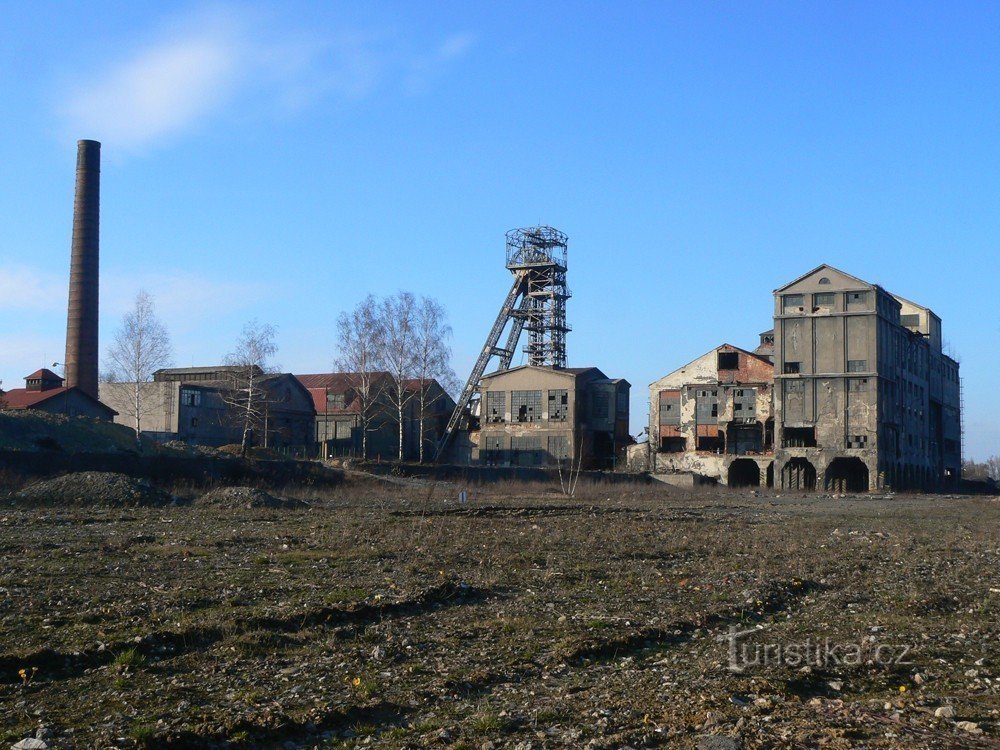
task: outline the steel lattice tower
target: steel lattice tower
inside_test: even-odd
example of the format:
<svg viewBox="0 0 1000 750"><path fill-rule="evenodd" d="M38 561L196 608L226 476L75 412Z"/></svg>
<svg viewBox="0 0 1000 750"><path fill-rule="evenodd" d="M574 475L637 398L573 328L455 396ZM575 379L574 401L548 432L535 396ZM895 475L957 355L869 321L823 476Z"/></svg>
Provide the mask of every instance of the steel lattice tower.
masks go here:
<svg viewBox="0 0 1000 750"><path fill-rule="evenodd" d="M491 359L496 356L499 360L498 370L508 370L523 329L528 332L528 340L523 350L528 356L528 364L536 366L566 367L566 335L570 329L566 322L566 301L571 295L566 283L567 263L567 235L549 226L513 229L506 233L506 265L514 277L512 286L491 329L483 348L458 400L437 451L438 458L442 454L467 410L471 407L481 379ZM498 347L501 337L510 322L510 326L503 348Z"/></svg>

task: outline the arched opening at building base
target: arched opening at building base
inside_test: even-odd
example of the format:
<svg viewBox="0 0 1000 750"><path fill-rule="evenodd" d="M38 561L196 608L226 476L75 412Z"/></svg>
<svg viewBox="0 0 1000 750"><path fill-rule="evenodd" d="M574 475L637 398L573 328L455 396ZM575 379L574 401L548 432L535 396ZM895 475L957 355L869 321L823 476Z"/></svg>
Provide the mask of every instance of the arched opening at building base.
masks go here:
<svg viewBox="0 0 1000 750"><path fill-rule="evenodd" d="M867 492L869 488L869 471L867 465L858 457L839 457L832 461L826 471L824 484L827 491L838 492Z"/></svg>
<svg viewBox="0 0 1000 750"><path fill-rule="evenodd" d="M816 486L816 469L806 458L797 457L789 460L782 468L782 488L787 489L813 491Z"/></svg>
<svg viewBox="0 0 1000 750"><path fill-rule="evenodd" d="M744 487L756 487L760 486L760 469L755 461L748 459L736 459L730 464L728 472L728 485L735 488Z"/></svg>

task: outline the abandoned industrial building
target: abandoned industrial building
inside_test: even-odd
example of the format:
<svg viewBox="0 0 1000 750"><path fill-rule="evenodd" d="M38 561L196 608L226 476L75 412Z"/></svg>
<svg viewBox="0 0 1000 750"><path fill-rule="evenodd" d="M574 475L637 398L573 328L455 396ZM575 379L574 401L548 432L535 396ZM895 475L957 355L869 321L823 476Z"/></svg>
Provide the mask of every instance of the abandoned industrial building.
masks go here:
<svg viewBox="0 0 1000 750"><path fill-rule="evenodd" d="M154 374L153 382L141 384L143 409L140 415L140 430L143 437L159 441L175 441L216 447L241 442L243 427L241 417L227 402L227 393L234 387L233 375L242 368L226 366L161 369ZM261 415L253 441L255 445L272 448L303 447L312 443L315 414L310 393L291 374L265 374L258 369ZM115 421L130 427L135 425L134 409L130 407L134 383L100 383L101 400L108 405L117 405Z"/></svg>
<svg viewBox="0 0 1000 750"><path fill-rule="evenodd" d="M319 447L321 456L328 458L362 455L362 430L367 432L367 458L395 458L398 454L398 415L388 396L395 382L388 372L364 373L347 373L302 374L294 376L310 393L315 411L315 425L312 439ZM424 456L432 455L444 432L448 419L455 405L454 400L436 379L411 379L403 382L409 397L405 404L403 421L404 441L404 460L417 460L420 456L420 442L424 442ZM361 392L369 393L367 405Z"/></svg>
<svg viewBox="0 0 1000 750"><path fill-rule="evenodd" d="M960 477L962 432L959 363L942 352L941 320L929 309L825 264L774 291L774 329L763 334L755 354L725 345L650 385L650 468L654 471L687 471L715 478L731 485L762 484L790 489L841 491L934 488L956 481Z"/></svg>
<svg viewBox="0 0 1000 750"><path fill-rule="evenodd" d="M566 334L571 330L566 318L568 255L568 236L548 225L510 230L506 235L506 266L514 279L448 422L438 448L438 457L457 463L475 463L492 466L538 466L551 465L611 469L622 459L628 442L629 382L608 377L596 367L567 368ZM522 332L528 332L523 350L527 364L510 367ZM495 359L498 367L487 375L487 366Z"/></svg>
<svg viewBox="0 0 1000 750"><path fill-rule="evenodd" d="M650 384L649 443L634 446L628 428L630 384L595 367L567 367L568 237L549 225L510 230L506 235L506 266L513 280L457 401L434 379L406 380L400 390L389 373L268 374L251 367L258 393L251 445L299 450L306 455L422 460L426 457L461 464L520 467L563 466L592 469L636 468L658 474L710 478L732 486L770 486L796 490L859 491L939 488L960 479L963 433L959 362L944 353L941 319L930 309L825 264L773 291L773 327L761 333L753 351L724 343ZM47 368L28 375L25 388L0 392L0 409L33 409L137 425L135 383L98 383L99 213L100 143L80 140L78 147L64 380ZM245 423L232 409L239 374L248 368L215 366L160 369L142 389L139 435L150 439L216 446L241 442ZM394 388L404 402L402 417L388 395ZM512 366L523 333L525 363Z"/></svg>
<svg viewBox="0 0 1000 750"><path fill-rule="evenodd" d="M725 343L650 385L651 420L650 441L658 441L651 469L655 472L689 472L702 476L725 479L730 486L757 485L767 482L767 473L772 469L774 436L773 398L773 364L764 357Z"/></svg>
<svg viewBox="0 0 1000 750"><path fill-rule="evenodd" d="M629 441L628 424L629 383L621 379L609 379L597 368L554 368L525 365L485 375L481 382L481 402L483 406L478 439L480 464L497 466L539 466L568 463L572 457L584 468L613 469L619 450Z"/></svg>

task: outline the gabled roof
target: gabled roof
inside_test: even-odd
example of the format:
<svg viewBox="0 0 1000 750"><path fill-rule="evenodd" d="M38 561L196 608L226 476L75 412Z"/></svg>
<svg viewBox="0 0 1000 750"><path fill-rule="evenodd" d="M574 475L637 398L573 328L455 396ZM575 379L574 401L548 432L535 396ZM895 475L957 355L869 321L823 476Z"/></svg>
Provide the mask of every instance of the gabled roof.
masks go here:
<svg viewBox="0 0 1000 750"><path fill-rule="evenodd" d="M359 413L360 405L356 397L345 403L343 407L330 407L327 400L327 393L346 395L351 391L356 388L361 374L356 372L337 372L335 373L305 374L292 376L310 393L317 414L344 414ZM390 373L383 371L376 371L369 374L373 382L380 383L391 379Z"/></svg>
<svg viewBox="0 0 1000 750"><path fill-rule="evenodd" d="M607 379L606 375L596 367L573 367L561 368L545 366L537 366L528 364L510 368L506 370L497 370L483 375L483 379L491 378L521 370L528 369L561 375L574 378L592 372L598 373L599 377L603 379Z"/></svg>
<svg viewBox="0 0 1000 750"><path fill-rule="evenodd" d="M115 410L76 387L61 387L43 390L11 389L3 394L3 399L8 409L31 409L57 396L74 392L105 409L112 415L118 414Z"/></svg>
<svg viewBox="0 0 1000 750"><path fill-rule="evenodd" d="M839 269L827 264L822 264L790 282L774 290L774 293L778 293L790 287L823 270L834 272L855 281L864 286L871 288L877 286L871 283L847 273Z"/></svg>
<svg viewBox="0 0 1000 750"><path fill-rule="evenodd" d="M330 373L293 375L308 389L319 388L328 390L335 393L345 393L356 385L362 374L355 372L334 372ZM369 374L373 380L383 380L391 377L389 373L384 371L376 371Z"/></svg>
<svg viewBox="0 0 1000 750"><path fill-rule="evenodd" d="M45 390L29 390L24 388L12 389L4 394L4 399L9 409L25 409L30 408L59 395L66 393L71 389L64 387L58 387Z"/></svg>
<svg viewBox="0 0 1000 750"><path fill-rule="evenodd" d="M733 350L743 354L769 368L773 368L773 363L767 358L761 355L727 343L724 343L709 350L683 365L650 383L649 386L651 387L686 370L701 360L709 356L722 350Z"/></svg>
<svg viewBox="0 0 1000 750"><path fill-rule="evenodd" d="M904 303L912 307L925 311L931 316L940 321L940 317L935 314L932 309L924 305L919 304L897 294L892 294L892 297L901 303Z"/></svg>
<svg viewBox="0 0 1000 750"><path fill-rule="evenodd" d="M25 376L24 380L35 379L39 379L45 381L64 381L64 378L61 377L47 368L42 368L29 375Z"/></svg>

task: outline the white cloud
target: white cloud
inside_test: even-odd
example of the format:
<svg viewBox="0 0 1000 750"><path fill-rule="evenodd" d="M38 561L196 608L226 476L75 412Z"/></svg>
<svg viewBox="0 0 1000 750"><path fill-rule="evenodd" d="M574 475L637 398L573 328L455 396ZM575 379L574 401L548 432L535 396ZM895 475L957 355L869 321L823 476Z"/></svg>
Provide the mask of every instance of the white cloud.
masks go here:
<svg viewBox="0 0 1000 750"><path fill-rule="evenodd" d="M153 296L157 313L169 327L187 330L201 326L218 317L221 310L229 313L259 308L272 299L271 287L263 282L212 279L192 274L178 272L165 274L147 274L140 277L107 275L102 281L101 304L102 315L119 316L132 308L137 293L141 288Z"/></svg>
<svg viewBox="0 0 1000 750"><path fill-rule="evenodd" d="M62 97L61 115L69 136L93 138L114 143L118 152L139 149L190 130L236 105L245 104L270 115L297 111L325 97L353 100L364 99L395 76L411 94L423 91L448 63L466 54L475 39L468 32L451 36L431 52L402 53L407 41L397 35L341 30L331 34L315 29L289 29L280 18L248 13L245 7L217 5L178 19L156 38L99 71L87 71L87 77L76 81Z"/></svg>
<svg viewBox="0 0 1000 750"><path fill-rule="evenodd" d="M405 79L405 87L408 94L417 95L425 93L429 88L432 81L442 73L448 65L466 55L473 46L476 40L475 34L465 32L448 36L432 53L414 56L408 64L408 73Z"/></svg>
<svg viewBox="0 0 1000 750"><path fill-rule="evenodd" d="M74 135L114 142L119 149L133 149L181 131L225 106L244 84L248 73L246 28L232 13L218 12L209 17L201 13L195 24L194 19L97 75L82 82L69 94L63 116Z"/></svg>
<svg viewBox="0 0 1000 750"><path fill-rule="evenodd" d="M456 34L448 38L440 47L438 51L438 58L443 61L455 59L464 56L471 48L475 41L475 35L467 32L466 33Z"/></svg>

